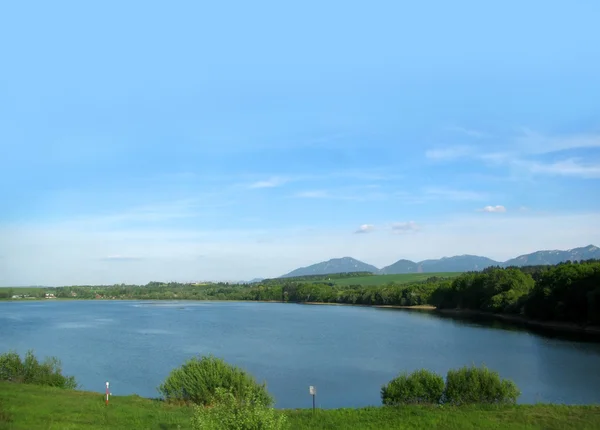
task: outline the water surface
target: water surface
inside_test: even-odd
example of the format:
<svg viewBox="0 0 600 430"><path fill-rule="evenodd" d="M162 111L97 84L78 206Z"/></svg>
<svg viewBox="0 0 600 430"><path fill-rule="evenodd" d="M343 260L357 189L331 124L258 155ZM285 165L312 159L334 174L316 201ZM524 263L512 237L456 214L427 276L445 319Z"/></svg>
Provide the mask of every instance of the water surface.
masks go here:
<svg viewBox="0 0 600 430"><path fill-rule="evenodd" d="M600 403L600 344L548 337L522 330L501 330L489 323L442 318L434 313L346 306L318 306L272 303L226 302L45 301L41 302L0 302L0 352L12 349L22 353L31 348L39 356L53 355L62 359L65 374L75 375L84 390L103 391L105 381L110 381L113 395L133 394L150 397L158 397L156 389L172 369L193 356L211 353L248 370L259 380L265 380L279 407L310 407L312 403L308 391L310 384L317 387L317 406L325 408L380 405L380 388L401 371L425 368L444 374L451 368L482 363L515 381L522 390L521 403L546 402L576 404Z"/></svg>

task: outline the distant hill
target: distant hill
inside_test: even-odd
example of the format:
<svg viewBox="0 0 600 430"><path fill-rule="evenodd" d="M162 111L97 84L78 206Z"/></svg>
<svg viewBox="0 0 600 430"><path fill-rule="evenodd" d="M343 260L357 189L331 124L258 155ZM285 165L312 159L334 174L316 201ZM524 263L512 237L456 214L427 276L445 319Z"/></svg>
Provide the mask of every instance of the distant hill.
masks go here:
<svg viewBox="0 0 600 430"><path fill-rule="evenodd" d="M576 261L594 259L600 259L600 248L593 245L589 245L585 247L577 248L564 251L558 250L552 250L538 251L533 253L520 256L507 261L502 265L507 266L518 266L541 265L551 265L566 261Z"/></svg>
<svg viewBox="0 0 600 430"><path fill-rule="evenodd" d="M379 269L376 267L350 257L345 257L341 258L335 258L330 260L294 270L282 276L283 277L292 277L329 274L351 272L361 272L378 273Z"/></svg>
<svg viewBox="0 0 600 430"><path fill-rule="evenodd" d="M600 259L600 248L593 245L564 251L556 250L544 250L522 255L504 262L499 262L483 256L469 255L446 257L439 259L431 259L418 262L402 259L381 269L350 257L338 258L297 269L283 276L287 277L319 275L348 272L356 272L361 271L387 275L417 273L454 272L479 271L491 266L499 266L503 267L512 266L547 265L557 264L561 262L595 259Z"/></svg>
<svg viewBox="0 0 600 430"><path fill-rule="evenodd" d="M419 273L442 272L454 272L477 271L485 269L487 267L501 265L501 263L486 257L471 255L462 255L460 256L446 257L436 260L425 260L419 263L418 262Z"/></svg>
<svg viewBox="0 0 600 430"><path fill-rule="evenodd" d="M388 274L400 274L419 273L419 265L411 260L402 259L390 265L385 267L379 270L379 274L385 275Z"/></svg>

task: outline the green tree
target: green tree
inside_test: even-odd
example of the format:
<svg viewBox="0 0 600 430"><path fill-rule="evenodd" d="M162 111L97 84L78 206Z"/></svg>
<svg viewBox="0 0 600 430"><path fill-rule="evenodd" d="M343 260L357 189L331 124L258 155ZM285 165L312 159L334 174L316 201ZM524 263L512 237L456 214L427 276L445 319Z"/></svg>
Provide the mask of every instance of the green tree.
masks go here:
<svg viewBox="0 0 600 430"><path fill-rule="evenodd" d="M231 365L219 358L210 355L199 358L193 358L184 363L181 367L174 369L157 389L167 401L175 401L188 402L200 405L212 405L217 389L222 388L229 392L239 401L245 401L250 398L259 399L262 405L271 406L274 400L268 392L264 383L260 384L248 373L236 366Z"/></svg>
<svg viewBox="0 0 600 430"><path fill-rule="evenodd" d="M395 406L403 404L436 404L440 402L444 391L444 380L439 374L422 369L409 374L405 372L401 374L382 387L381 392L382 403L387 406Z"/></svg>
<svg viewBox="0 0 600 430"><path fill-rule="evenodd" d="M282 430L288 427L287 417L282 413L276 411L264 402L262 398L258 396L256 391L250 391L242 396L245 400L241 401L230 391L220 387L216 389L211 407L197 406L195 412L192 424L194 429L227 430Z"/></svg>
<svg viewBox="0 0 600 430"><path fill-rule="evenodd" d="M515 383L509 380L505 380L501 379L498 373L490 370L484 366L480 368L473 366L471 367L466 367L456 370L449 370L446 379L446 387L444 393L444 402L455 405L492 403L493 404L514 404L521 393Z"/></svg>

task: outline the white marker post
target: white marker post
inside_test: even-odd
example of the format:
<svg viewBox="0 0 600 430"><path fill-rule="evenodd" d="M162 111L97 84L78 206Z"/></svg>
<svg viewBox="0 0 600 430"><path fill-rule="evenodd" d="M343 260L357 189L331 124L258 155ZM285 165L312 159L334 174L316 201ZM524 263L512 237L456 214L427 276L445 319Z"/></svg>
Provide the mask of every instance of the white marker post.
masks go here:
<svg viewBox="0 0 600 430"><path fill-rule="evenodd" d="M106 406L108 406L109 400L109 383L107 380L106 385Z"/></svg>
<svg viewBox="0 0 600 430"><path fill-rule="evenodd" d="M309 386L309 392L311 396L312 394L313 406L313 414L315 410L315 401L316 391L316 387L312 386Z"/></svg>

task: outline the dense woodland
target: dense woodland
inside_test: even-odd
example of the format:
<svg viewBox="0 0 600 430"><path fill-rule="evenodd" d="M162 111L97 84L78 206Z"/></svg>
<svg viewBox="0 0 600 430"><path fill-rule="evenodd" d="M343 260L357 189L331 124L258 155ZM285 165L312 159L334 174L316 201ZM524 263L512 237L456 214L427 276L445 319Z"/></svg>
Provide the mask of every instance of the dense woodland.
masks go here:
<svg viewBox="0 0 600 430"><path fill-rule="evenodd" d="M307 276L309 277L268 279L254 284L234 284L224 283L190 284L152 282L146 285L76 286L44 289L44 293L54 294L56 298L75 299L193 300L228 300L273 301L300 303L314 302L367 305L387 305L402 306L431 305L441 309L464 309L488 312L519 315L541 320L572 322L580 324L600 324L600 261L591 260L577 263L568 262L552 266L511 267L507 268L492 267L479 272L468 272L452 279L432 277L424 281L407 284L390 284L382 286L336 285L335 279L365 276L366 273Z"/></svg>

